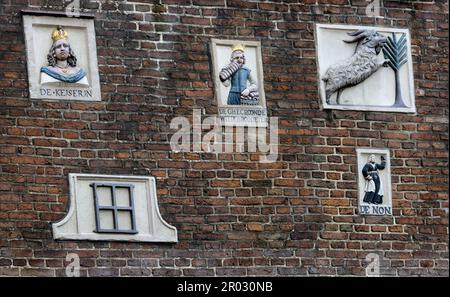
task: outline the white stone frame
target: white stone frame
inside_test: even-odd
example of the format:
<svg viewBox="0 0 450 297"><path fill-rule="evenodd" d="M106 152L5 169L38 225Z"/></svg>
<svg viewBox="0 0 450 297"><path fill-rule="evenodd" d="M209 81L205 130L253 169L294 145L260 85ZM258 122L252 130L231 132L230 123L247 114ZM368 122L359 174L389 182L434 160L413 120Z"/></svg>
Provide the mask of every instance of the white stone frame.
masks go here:
<svg viewBox="0 0 450 297"><path fill-rule="evenodd" d="M371 26L344 25L338 24L316 24L314 33L315 37L316 55L318 79L319 83L318 86L321 102L321 108L324 109L350 110L367 111L380 111L406 113L416 113L414 80L413 71L413 63L411 51L411 41L409 29L392 28ZM322 31L328 29L335 30L354 31L360 29L373 29L381 32L394 33L406 33L408 50L407 51L407 62L404 66L408 67L408 73L406 79L408 82L408 93L410 101L408 107L395 107L380 105L361 105L329 104L326 102L325 93L325 84L321 78L327 69L327 68L333 64L325 65L321 65L321 56L323 51L325 51L324 55L337 57L335 62L336 62L350 56L352 53L341 56L337 54L331 54L327 51L333 47L325 44L321 39ZM356 89L357 86L351 87ZM379 56L383 56L382 52ZM369 77L366 81L370 79ZM365 81L361 83L364 84Z"/></svg>
<svg viewBox="0 0 450 297"><path fill-rule="evenodd" d="M30 99L60 100L101 101L101 96L97 56L95 31L93 19L74 18L58 16L42 15L27 15L23 15L24 30L27 53L27 63L29 87ZM37 59L38 51L41 55L42 50L36 50L40 47L43 47L48 51L51 45L51 31L49 31L47 40L36 40L33 26L51 26L55 29L59 24L69 32L69 43L70 41L70 28L85 31L84 41L85 39L85 45L77 45L78 47L85 46L84 51L87 52L87 57L82 57L76 52L78 60L83 59L88 59L84 62L86 69L89 86L84 86L61 82L59 85L49 85L40 83L40 68L47 65L38 65ZM70 90L70 93L65 90ZM91 94L90 96L85 94Z"/></svg>
<svg viewBox="0 0 450 297"><path fill-rule="evenodd" d="M53 236L54 239L73 240L114 241L147 242L177 242L177 229L173 226L169 225L162 217L160 213L157 201L156 186L156 182L154 177L144 176L101 175L95 174L82 174L74 173L69 175L70 199L70 207L66 216L60 221L52 224ZM95 217L92 216L95 211L93 197L86 197L81 194L86 188L80 189L80 184L84 182L81 188L94 181L98 182L135 184L140 185L141 189L145 189L146 196L135 195L136 227L138 234L95 233ZM139 203L139 199L147 199L140 203L148 206L144 209L137 209ZM138 221L139 211L145 211L148 217L141 217L141 221ZM88 199L83 201L84 198Z"/></svg>
<svg viewBox="0 0 450 297"><path fill-rule="evenodd" d="M367 155L374 154L378 156L384 155L386 159L386 164L385 169L380 171L380 179L382 180L382 184L384 193L383 202L380 206L386 206L391 208L391 214L384 214L384 216L393 216L392 189L391 174L390 149L370 148L356 148L357 160L357 175L358 197L358 214L363 215L372 215L381 216L376 214L370 213L363 213L361 206L364 205L368 205L363 200L365 192L364 191L365 180L362 175L362 170L364 166L367 162Z"/></svg>
<svg viewBox="0 0 450 297"><path fill-rule="evenodd" d="M226 40L211 38L211 45L212 68L215 94L215 99L217 103L219 116L222 125L227 126L261 127L267 127L267 118L266 99L264 89L264 82L262 58L261 43L258 41L234 40ZM255 77L257 81L257 85L260 98L260 104L255 106L243 105L226 105L226 98L222 98L221 89L223 87L219 78L220 67L219 63L219 59L225 59L229 62L230 56L225 57L221 57L218 52L218 47L229 47L231 52L231 47L237 44L241 44L245 46L245 48L254 48L255 52L255 69L249 68L256 73ZM260 122L240 122L238 121L224 122L222 118L228 114L233 114L251 119L252 116L245 116L246 112L250 113L255 112L261 114L253 116L254 119Z"/></svg>

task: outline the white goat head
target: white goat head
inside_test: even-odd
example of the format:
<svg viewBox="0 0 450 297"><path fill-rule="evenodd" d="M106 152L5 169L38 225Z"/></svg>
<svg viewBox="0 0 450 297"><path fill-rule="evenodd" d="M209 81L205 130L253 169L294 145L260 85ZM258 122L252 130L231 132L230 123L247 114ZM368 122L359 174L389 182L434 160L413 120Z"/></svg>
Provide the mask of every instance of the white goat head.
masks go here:
<svg viewBox="0 0 450 297"><path fill-rule="evenodd" d="M344 42L349 43L358 42L355 52L359 49L357 48L363 46L370 49L374 49L376 54L378 54L381 52L382 48L387 41L387 39L385 36L374 30L366 30L363 29L352 32L346 34L355 37L351 40L343 40Z"/></svg>

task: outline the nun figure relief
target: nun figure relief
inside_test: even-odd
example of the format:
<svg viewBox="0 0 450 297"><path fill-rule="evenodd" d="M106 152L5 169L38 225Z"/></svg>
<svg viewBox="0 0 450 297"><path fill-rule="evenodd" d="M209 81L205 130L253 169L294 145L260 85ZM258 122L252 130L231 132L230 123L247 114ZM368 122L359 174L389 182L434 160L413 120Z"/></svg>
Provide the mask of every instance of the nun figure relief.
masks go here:
<svg viewBox="0 0 450 297"><path fill-rule="evenodd" d="M381 155L381 163L376 163L376 158L374 154L373 154L368 157L368 161L362 169L362 173L365 180L365 185L364 190L365 194L363 200L365 202L371 204L383 204L383 194L384 196L383 187L380 179L379 170L385 169L386 164L385 157Z"/></svg>
<svg viewBox="0 0 450 297"><path fill-rule="evenodd" d="M48 66L42 67L40 71L41 73L41 84L62 82L67 83L72 83L80 85L89 85L86 72L81 68L77 66L77 59L74 52L69 43L68 38L68 33L59 25L56 30L52 33L51 37L53 41L52 45L47 56Z"/></svg>

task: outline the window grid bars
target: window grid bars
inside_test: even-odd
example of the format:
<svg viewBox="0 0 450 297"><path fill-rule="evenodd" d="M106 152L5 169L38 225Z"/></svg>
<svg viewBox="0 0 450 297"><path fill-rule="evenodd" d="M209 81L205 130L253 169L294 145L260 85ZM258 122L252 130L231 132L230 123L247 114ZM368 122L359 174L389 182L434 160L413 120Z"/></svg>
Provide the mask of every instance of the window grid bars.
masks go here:
<svg viewBox="0 0 450 297"><path fill-rule="evenodd" d="M101 183L93 183L89 186L93 187L94 195L95 212L96 224L96 228L95 232L100 233L108 233L131 234L137 234L135 218L134 199L133 191L135 186L131 184L123 184ZM113 229L105 229L101 228L100 217L100 210L113 210ZM112 205L110 206L99 205L99 199L97 189L99 187L105 187L110 188L111 191ZM131 229L125 230L119 229L118 218L118 211L126 211L130 212L131 220ZM124 188L128 189L129 199L129 206L117 206L116 195L116 188Z"/></svg>

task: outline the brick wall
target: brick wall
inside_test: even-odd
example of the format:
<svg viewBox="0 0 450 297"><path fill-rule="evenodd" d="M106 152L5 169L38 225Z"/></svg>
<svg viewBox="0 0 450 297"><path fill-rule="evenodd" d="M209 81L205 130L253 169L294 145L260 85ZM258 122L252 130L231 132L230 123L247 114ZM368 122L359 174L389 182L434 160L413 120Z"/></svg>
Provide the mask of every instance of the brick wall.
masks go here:
<svg viewBox="0 0 450 297"><path fill-rule="evenodd" d="M64 10L63 1L2 0L0 12L0 275L25 276L65 276L66 254L77 253L81 259L81 276L151 275L156 276L206 276L365 275L366 255L372 252L380 255L382 275L448 275L448 3L444 1L384 1L380 18L366 17L364 0L253 1L227 0L81 1L84 10L94 13L102 96L102 102L29 100L24 37L20 9ZM416 96L417 114L340 111L330 114L320 110L313 29L315 23L344 23L409 28L411 33ZM208 44L211 38L238 39L261 40L268 114L279 117L280 142L278 162L268 164L257 163L254 154L241 153L215 154L170 152L169 139L175 131L168 128L171 119L177 116L191 117L193 108L203 108L207 114L216 114ZM179 230L178 244L154 244L69 241L57 242L52 239L50 224L64 217L68 208L68 172L112 174L151 175L157 178L159 205L163 218ZM355 147L390 148L394 215L390 217L362 217L357 215L357 169Z"/></svg>

